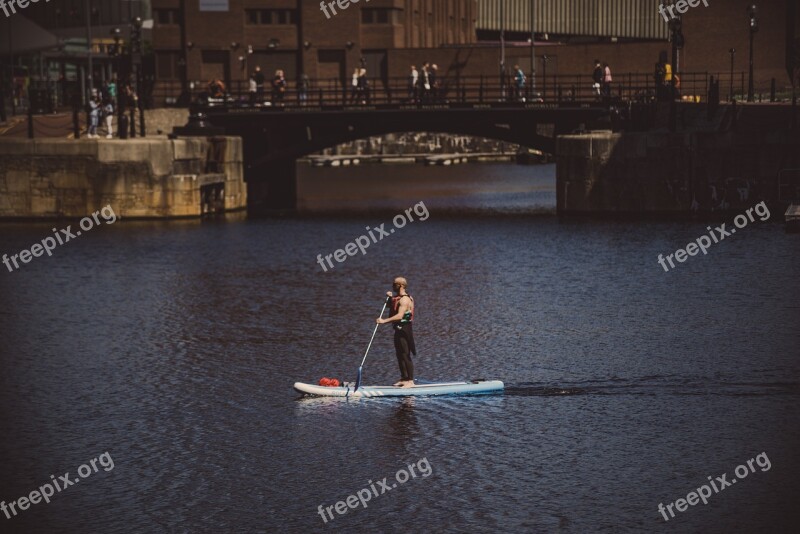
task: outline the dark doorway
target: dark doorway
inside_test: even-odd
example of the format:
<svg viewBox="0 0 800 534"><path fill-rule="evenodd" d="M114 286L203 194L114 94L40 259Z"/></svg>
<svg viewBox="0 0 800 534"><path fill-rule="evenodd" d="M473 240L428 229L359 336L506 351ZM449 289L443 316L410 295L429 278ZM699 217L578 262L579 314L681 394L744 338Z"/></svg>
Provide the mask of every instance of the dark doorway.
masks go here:
<svg viewBox="0 0 800 534"><path fill-rule="evenodd" d="M387 82L388 76L388 71L387 54L386 50L369 50L363 52L363 64L367 71L367 75L370 80L380 79L384 86Z"/></svg>
<svg viewBox="0 0 800 534"><path fill-rule="evenodd" d="M230 86L230 55L227 51L207 50L201 51L201 78L205 81L216 79L223 80L226 85Z"/></svg>
<svg viewBox="0 0 800 534"><path fill-rule="evenodd" d="M346 69L345 54L344 50L318 50L318 78L326 82L329 80L338 80L340 84L345 82L346 76Z"/></svg>
<svg viewBox="0 0 800 534"><path fill-rule="evenodd" d="M367 69L367 76L370 78L379 78L385 81L389 73L388 63L386 61L386 50L364 50L364 68Z"/></svg>

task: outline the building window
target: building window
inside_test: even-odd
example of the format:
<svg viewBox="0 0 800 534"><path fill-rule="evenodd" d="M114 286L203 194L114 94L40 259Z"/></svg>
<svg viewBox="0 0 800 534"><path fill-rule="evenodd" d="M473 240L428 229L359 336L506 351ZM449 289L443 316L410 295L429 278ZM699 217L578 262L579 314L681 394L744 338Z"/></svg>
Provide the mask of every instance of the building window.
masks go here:
<svg viewBox="0 0 800 534"><path fill-rule="evenodd" d="M247 24L254 25L297 25L297 10L291 9L245 9Z"/></svg>
<svg viewBox="0 0 800 534"><path fill-rule="evenodd" d="M179 24L179 9L154 9L153 11L154 19L158 25L170 25Z"/></svg>
<svg viewBox="0 0 800 534"><path fill-rule="evenodd" d="M394 18L393 13L395 10L387 8L362 8L361 12L362 16L362 24L385 24L394 23Z"/></svg>

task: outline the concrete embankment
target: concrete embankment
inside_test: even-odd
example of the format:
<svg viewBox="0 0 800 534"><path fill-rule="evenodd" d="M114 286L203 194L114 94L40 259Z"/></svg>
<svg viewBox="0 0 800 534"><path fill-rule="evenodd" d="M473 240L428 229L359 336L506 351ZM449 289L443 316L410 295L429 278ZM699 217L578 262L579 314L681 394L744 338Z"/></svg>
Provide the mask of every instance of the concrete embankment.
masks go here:
<svg viewBox="0 0 800 534"><path fill-rule="evenodd" d="M0 219L82 217L109 204L119 216L133 218L198 217L205 213L245 209L247 202L246 186L243 179L242 139L235 137L173 139L145 138L124 140L0 139Z"/></svg>
<svg viewBox="0 0 800 534"><path fill-rule="evenodd" d="M787 127L785 110L781 119L781 110L750 110L751 117L734 108L724 117L719 117L713 128L696 129L675 133L664 130L614 133L599 131L584 134L559 136L557 143L557 211L563 215L647 215L688 216L694 214L713 216L742 211L763 200L782 212L791 199L786 197L792 173L800 170L800 135Z"/></svg>

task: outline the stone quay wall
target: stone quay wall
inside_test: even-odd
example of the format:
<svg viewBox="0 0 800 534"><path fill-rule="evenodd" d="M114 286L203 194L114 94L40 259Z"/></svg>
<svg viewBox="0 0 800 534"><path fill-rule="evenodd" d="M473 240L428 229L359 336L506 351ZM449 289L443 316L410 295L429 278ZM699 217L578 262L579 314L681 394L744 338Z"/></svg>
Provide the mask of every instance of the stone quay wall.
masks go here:
<svg viewBox="0 0 800 534"><path fill-rule="evenodd" d="M243 156L241 139L237 137L191 138L168 139L159 137L122 140L0 139L0 219L81 218L109 204L119 216L130 218L161 218L198 217L208 211L230 211L247 209L247 189L243 177Z"/></svg>

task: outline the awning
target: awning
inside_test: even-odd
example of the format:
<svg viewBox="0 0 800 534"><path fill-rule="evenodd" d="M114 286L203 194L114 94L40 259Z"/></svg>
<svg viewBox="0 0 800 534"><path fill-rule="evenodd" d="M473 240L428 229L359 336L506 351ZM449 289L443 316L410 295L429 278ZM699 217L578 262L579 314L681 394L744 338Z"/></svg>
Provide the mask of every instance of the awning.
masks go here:
<svg viewBox="0 0 800 534"><path fill-rule="evenodd" d="M44 29L34 22L24 17L20 12L10 17L0 17L0 55L10 55L13 50L14 55L40 51L58 47L58 38L50 32Z"/></svg>

